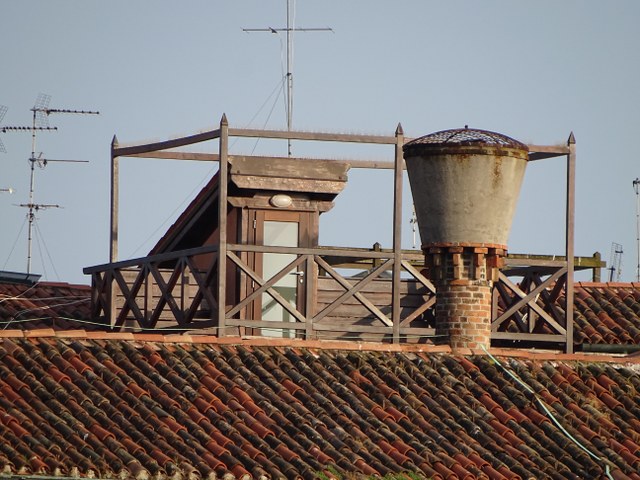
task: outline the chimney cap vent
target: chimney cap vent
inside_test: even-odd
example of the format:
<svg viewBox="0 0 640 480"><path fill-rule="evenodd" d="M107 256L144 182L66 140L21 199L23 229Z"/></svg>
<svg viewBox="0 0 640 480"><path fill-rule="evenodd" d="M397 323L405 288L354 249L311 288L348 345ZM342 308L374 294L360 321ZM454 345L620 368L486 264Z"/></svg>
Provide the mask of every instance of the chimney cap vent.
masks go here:
<svg viewBox="0 0 640 480"><path fill-rule="evenodd" d="M489 145L498 147L511 148L528 151L528 146L512 138L502 134L485 130L469 128L465 126L465 128L444 130L429 134L415 139L407 143L402 147L405 152L416 147L425 146L423 147L452 146L456 145L465 146L470 146Z"/></svg>

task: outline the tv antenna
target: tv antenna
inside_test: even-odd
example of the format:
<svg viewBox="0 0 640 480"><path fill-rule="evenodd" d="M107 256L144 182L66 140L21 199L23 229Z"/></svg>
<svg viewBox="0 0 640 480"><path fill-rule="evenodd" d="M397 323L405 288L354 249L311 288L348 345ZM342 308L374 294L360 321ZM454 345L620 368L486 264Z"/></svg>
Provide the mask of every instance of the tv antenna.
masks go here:
<svg viewBox="0 0 640 480"><path fill-rule="evenodd" d="M315 27L309 28L295 27L291 16L295 14L295 7L291 9L291 0L287 0L286 5L286 27L282 28L275 28L271 27L263 28L243 28L242 30L247 33L256 32L265 32L275 34L282 32L286 32L286 43L287 57L286 66L287 70L286 75L287 82L286 109L287 131L291 133L292 127L293 103L293 40L294 32L321 32L326 31L333 32L333 29L329 27ZM291 139L287 139L287 144L288 156L292 157Z"/></svg>
<svg viewBox="0 0 640 480"><path fill-rule="evenodd" d="M49 104L51 99L50 95L40 93L37 98L34 105L31 109L32 115L32 126L4 126L0 127L0 131L4 133L11 131L29 131L32 135L32 140L31 155L29 159L30 165L30 176L29 199L28 203L20 204L18 206L28 209L27 217L28 223L27 268L27 274L31 274L33 231L33 226L36 219L36 212L43 209L54 208L61 208L56 204L41 204L35 203L35 168L36 164L42 169L50 162L88 163L88 161L80 160L62 160L42 158L42 152L36 157L36 132L57 130L57 127L50 127L48 118L50 114L67 114L98 115L98 111L67 109L57 109L49 108ZM4 107L4 112L0 108L0 122L6 111L6 107ZM0 143L0 151L6 152L4 145Z"/></svg>
<svg viewBox="0 0 640 480"><path fill-rule="evenodd" d="M623 250L622 245L618 243L612 242L611 246L610 259L610 267L607 269L610 271L609 278L609 282L620 281L621 276L622 272L622 260Z"/></svg>

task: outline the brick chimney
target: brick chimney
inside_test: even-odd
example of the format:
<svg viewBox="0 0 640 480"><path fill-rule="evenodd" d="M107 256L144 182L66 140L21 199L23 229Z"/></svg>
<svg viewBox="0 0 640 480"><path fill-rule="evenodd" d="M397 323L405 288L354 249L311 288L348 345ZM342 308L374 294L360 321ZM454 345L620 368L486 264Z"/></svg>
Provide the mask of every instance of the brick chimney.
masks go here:
<svg viewBox="0 0 640 480"><path fill-rule="evenodd" d="M507 250L507 240L528 157L528 146L501 134L466 128L439 132L415 139L404 146L404 152L428 274L436 286L436 331L453 349L489 347L491 336L492 290Z"/></svg>

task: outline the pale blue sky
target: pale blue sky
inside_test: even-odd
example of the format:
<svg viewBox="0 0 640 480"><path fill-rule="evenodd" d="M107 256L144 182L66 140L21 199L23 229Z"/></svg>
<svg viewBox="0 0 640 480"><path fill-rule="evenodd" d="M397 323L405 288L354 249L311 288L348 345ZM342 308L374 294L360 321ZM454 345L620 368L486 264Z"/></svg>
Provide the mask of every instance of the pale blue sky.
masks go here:
<svg viewBox="0 0 640 480"><path fill-rule="evenodd" d="M576 254L587 256L599 250L608 261L612 241L624 244L623 280L636 277L636 196L631 183L640 173L635 147L640 118L640 54L640 1L550 1L325 1L297 0L296 27L332 27L335 33L300 33L295 36L294 77L295 129L392 134L399 121L409 137L466 125L497 131L528 143L545 144L565 143L572 130L577 140ZM114 133L122 143L164 139L214 128L224 112L233 126L285 128L283 97L279 97L269 123L265 123L275 97L269 97L283 78L284 36L242 32L243 27L282 27L285 23L286 0L192 1L5 1L0 1L0 41L2 53L0 104L10 108L1 125L30 125L32 104L40 92L51 95L51 108L100 109L100 117L57 115L49 119L60 131L39 133L37 149L47 157L91 160L89 164L51 164L36 173L36 202L63 205L37 214L42 247L35 246L33 270L48 280L89 283L81 268L108 261L109 145ZM144 255L213 171L214 165L133 159L122 160L121 260ZM529 164L509 244L511 252L562 254L564 247L564 158ZM379 240L385 247L391 244L391 173L351 171L349 185L322 222L321 241L324 245L369 246ZM12 205L27 202L31 143L29 133L0 133L8 153L0 153L0 188L14 187L16 194L0 193L0 270L26 270L26 210ZM392 160L391 150L295 145L293 154ZM404 245L411 248L410 209L404 209ZM255 151L285 154L286 145L263 143ZM254 143L232 145L237 153L251 153ZM200 144L199 150L216 151L216 144Z"/></svg>

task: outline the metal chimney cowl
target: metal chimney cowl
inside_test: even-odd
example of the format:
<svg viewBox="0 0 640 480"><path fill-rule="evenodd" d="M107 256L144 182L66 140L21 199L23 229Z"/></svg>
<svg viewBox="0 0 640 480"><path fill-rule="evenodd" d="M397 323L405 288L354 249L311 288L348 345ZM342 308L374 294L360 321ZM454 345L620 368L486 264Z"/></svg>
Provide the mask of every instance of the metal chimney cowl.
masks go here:
<svg viewBox="0 0 640 480"><path fill-rule="evenodd" d="M528 146L502 134L466 128L441 131L415 139L405 144L403 148L428 275L436 284L436 332L448 340L453 349L466 348L489 347L491 330L491 291L507 248L507 241L528 158Z"/></svg>

